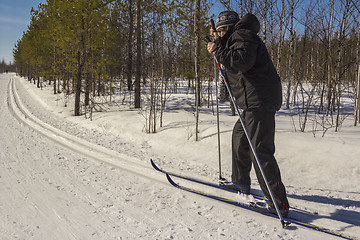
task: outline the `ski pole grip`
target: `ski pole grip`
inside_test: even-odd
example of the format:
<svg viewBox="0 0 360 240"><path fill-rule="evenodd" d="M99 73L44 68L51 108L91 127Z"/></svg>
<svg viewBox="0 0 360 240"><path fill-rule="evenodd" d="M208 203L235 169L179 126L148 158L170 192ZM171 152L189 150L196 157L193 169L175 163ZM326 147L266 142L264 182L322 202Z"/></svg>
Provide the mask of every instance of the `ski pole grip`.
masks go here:
<svg viewBox="0 0 360 240"><path fill-rule="evenodd" d="M215 30L216 31L215 23L213 19L210 20L211 24L211 28Z"/></svg>
<svg viewBox="0 0 360 240"><path fill-rule="evenodd" d="M211 28L213 29L215 35L214 36L215 40L217 36L218 38L219 36L219 35L216 29L214 20L212 19L210 20L211 24Z"/></svg>

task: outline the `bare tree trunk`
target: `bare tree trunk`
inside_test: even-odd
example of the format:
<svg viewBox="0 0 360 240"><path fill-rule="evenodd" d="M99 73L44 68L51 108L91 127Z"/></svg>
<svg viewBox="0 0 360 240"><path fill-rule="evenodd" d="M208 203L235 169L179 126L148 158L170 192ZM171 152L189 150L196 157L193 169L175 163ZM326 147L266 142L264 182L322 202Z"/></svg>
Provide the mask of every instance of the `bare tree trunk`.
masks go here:
<svg viewBox="0 0 360 240"><path fill-rule="evenodd" d="M354 126L357 126L357 123L360 122L360 118L359 114L360 110L360 106L359 102L360 96L360 26L359 28L358 36L357 49L357 77L356 86L355 97L354 116Z"/></svg>
<svg viewBox="0 0 360 240"><path fill-rule="evenodd" d="M357 123L360 122L359 111L360 113L360 106L359 101L360 97L360 63L358 63L357 75L356 92L355 99L354 116L354 126L357 126Z"/></svg>
<svg viewBox="0 0 360 240"><path fill-rule="evenodd" d="M337 110L336 123L336 127L335 129L336 133L339 129L340 125L340 115L341 97L342 93L341 86L341 78L340 63L342 62L344 53L344 43L346 39L346 35L345 35L347 20L349 15L350 9L351 0L347 0L341 25L340 25L338 41L339 42L338 46L337 55L336 66L335 64L336 70L336 80L334 84L334 94L335 96L333 102L334 100L334 109L335 107L335 100L337 101L336 104ZM336 89L337 86L337 91Z"/></svg>
<svg viewBox="0 0 360 240"><path fill-rule="evenodd" d="M291 84L292 80L292 73L294 53L294 33L293 26L294 12L295 4L294 0L291 0L290 9L290 39L291 37L290 44L290 52L289 59L288 78L287 88L286 105L286 109L289 109L290 105Z"/></svg>
<svg viewBox="0 0 360 240"><path fill-rule="evenodd" d="M331 46L332 46L331 42L332 38L332 33L334 13L334 0L332 0L331 11L330 22L328 40L328 81L327 100L327 104L326 115L328 115L330 111L331 107L331 96L333 80L332 79L332 63L331 59L332 51Z"/></svg>
<svg viewBox="0 0 360 240"><path fill-rule="evenodd" d="M75 107L74 112L75 116L80 116L80 99L81 93L82 77L82 73L85 61L84 59L85 57L85 32L84 34L85 28L85 24L83 16L81 19L81 32L82 30L80 37L80 49L77 53L77 65L78 63L77 70L76 78L75 93Z"/></svg>
<svg viewBox="0 0 360 240"><path fill-rule="evenodd" d="M135 108L141 108L141 91L140 87L141 73L142 66L141 65L142 60L141 53L141 4L142 0L137 0L136 11L136 27L137 43L137 47L136 66L135 85Z"/></svg>
<svg viewBox="0 0 360 240"><path fill-rule="evenodd" d="M170 71L169 72L165 72L165 68L166 70L165 61L165 53L163 47L162 49L163 52L162 57L162 71L161 90L161 97L160 102L161 100L160 117L160 127L163 127L163 115L166 107L167 97L167 88L170 80L168 76L172 76L171 74L172 60L172 56L170 53L169 56L171 58L166 61L169 63L170 69L168 68L166 71ZM164 34L163 32L162 38L163 40L162 41L164 42Z"/></svg>
<svg viewBox="0 0 360 240"><path fill-rule="evenodd" d="M282 8L281 13L279 17L279 40L277 50L277 57L276 68L279 72L279 73L281 77L280 67L282 50L284 34L283 33L284 16L285 14L285 0L282 0Z"/></svg>
<svg viewBox="0 0 360 240"><path fill-rule="evenodd" d="M267 18L267 14L269 7L268 1L266 0L262 1L264 2L263 11L263 40L266 45L267 35L267 29L266 24Z"/></svg>
<svg viewBox="0 0 360 240"><path fill-rule="evenodd" d="M53 85L54 83L53 89L53 93L56 94L57 94L57 80L58 79L54 78L54 82Z"/></svg>
<svg viewBox="0 0 360 240"><path fill-rule="evenodd" d="M133 10L132 12L133 7L132 6L133 2L132 0L128 0L129 8L128 7L129 13L129 25L128 44L128 54L127 73L127 83L128 91L131 91L132 89L132 85L133 67L133 25Z"/></svg>
<svg viewBox="0 0 360 240"><path fill-rule="evenodd" d="M85 106L89 106L90 102L90 98L91 84L90 73L88 73L86 74L85 93L85 98L84 102Z"/></svg>
<svg viewBox="0 0 360 240"><path fill-rule="evenodd" d="M199 56L200 58L200 30L199 26L200 18L200 14L201 0L196 0L195 13L194 29L195 31L195 68L196 88L196 100L195 98L196 106L196 141L200 140L199 139L198 132L199 134L199 110L201 98L200 96L201 90L199 73L200 63Z"/></svg>
<svg viewBox="0 0 360 240"><path fill-rule="evenodd" d="M76 77L75 95L75 104L74 115L76 116L80 116L80 105L81 87L82 73L81 58L80 54L81 56L80 50L78 53L78 67Z"/></svg>
<svg viewBox="0 0 360 240"><path fill-rule="evenodd" d="M244 14L244 11L243 0L240 0L240 4L239 2L240 8L240 16L241 18Z"/></svg>

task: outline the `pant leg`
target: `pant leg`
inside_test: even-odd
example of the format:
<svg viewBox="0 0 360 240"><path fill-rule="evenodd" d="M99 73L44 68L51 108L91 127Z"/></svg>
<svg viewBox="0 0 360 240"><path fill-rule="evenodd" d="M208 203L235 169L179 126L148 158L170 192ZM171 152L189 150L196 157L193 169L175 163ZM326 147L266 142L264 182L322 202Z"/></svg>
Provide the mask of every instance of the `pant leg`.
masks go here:
<svg viewBox="0 0 360 240"><path fill-rule="evenodd" d="M249 144L242 126L240 120L238 120L235 125L233 129L232 140L232 182L238 184L249 185L251 184L250 175L252 164L251 152L250 151ZM243 119L246 113L243 112Z"/></svg>
<svg viewBox="0 0 360 240"><path fill-rule="evenodd" d="M281 179L280 169L274 156L275 150L274 138L275 136L275 112L246 112L245 117L245 124L255 150L274 197L276 202L280 209L289 209L289 204L286 195L285 187ZM271 197L264 181L260 170L252 153L251 154L253 159L255 171L261 188L266 198L271 200Z"/></svg>

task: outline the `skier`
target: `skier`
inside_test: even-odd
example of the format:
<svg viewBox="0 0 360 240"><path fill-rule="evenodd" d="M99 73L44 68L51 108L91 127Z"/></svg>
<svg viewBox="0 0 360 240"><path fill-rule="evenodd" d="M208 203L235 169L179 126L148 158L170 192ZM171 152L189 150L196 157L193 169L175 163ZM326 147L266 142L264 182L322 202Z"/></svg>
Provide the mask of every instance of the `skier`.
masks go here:
<svg viewBox="0 0 360 240"><path fill-rule="evenodd" d="M239 15L233 11L224 11L219 14L216 23L216 30L211 28L210 33L216 40L207 44L208 52L214 54L218 61L222 65L232 93L238 106L243 109L242 118L262 167L281 214L284 218L288 215L289 205L277 162L274 156L275 150L274 138L275 132L275 112L280 109L282 102L282 96L281 81L271 60L265 45L257 34L260 29L260 24L256 16L250 13L239 19ZM268 201L266 206L270 212L276 213L270 194L262 177L261 172L255 161L240 120L238 120L233 128L232 141L232 182L225 182L225 187L249 194L251 181L250 172L253 162L258 181L263 192Z"/></svg>

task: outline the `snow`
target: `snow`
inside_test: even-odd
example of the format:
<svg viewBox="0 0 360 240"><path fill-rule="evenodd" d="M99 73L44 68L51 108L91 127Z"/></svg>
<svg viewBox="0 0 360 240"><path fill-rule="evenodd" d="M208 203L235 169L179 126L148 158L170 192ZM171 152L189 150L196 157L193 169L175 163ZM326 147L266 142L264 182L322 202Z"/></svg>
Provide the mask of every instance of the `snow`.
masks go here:
<svg viewBox="0 0 360 240"><path fill-rule="evenodd" d="M149 164L150 157L167 170L216 182L219 174L218 169L216 117L208 109L202 109L200 116L200 142L194 142L195 119L187 102L192 101L193 96L183 91L170 97L170 106L164 114L164 126L155 134L147 134L144 130L145 121L142 112L121 104L109 106L106 111L94 113L93 120L73 116L72 99L68 99L68 107L64 107L64 94L53 95L51 86L45 86L42 90L26 80L13 74L0 74L0 239L321 239L336 239L336 237L294 225L284 230L278 220L176 189L169 184L164 175L155 171ZM307 219L308 223L322 226L352 237L360 237L360 169L359 160L360 128L352 126L353 118L347 117L340 132L328 131L324 137L311 131L303 133L294 131L291 117L285 109L277 113L276 156L281 170L283 181L287 188L290 204L296 208L319 213ZM222 174L229 179L231 172L231 131L237 117L231 116L227 105L221 105L221 133ZM210 192L215 190L190 184L178 179L173 179L180 183ZM252 172L252 188L259 192L256 176ZM243 196L228 194L227 197L241 200Z"/></svg>

